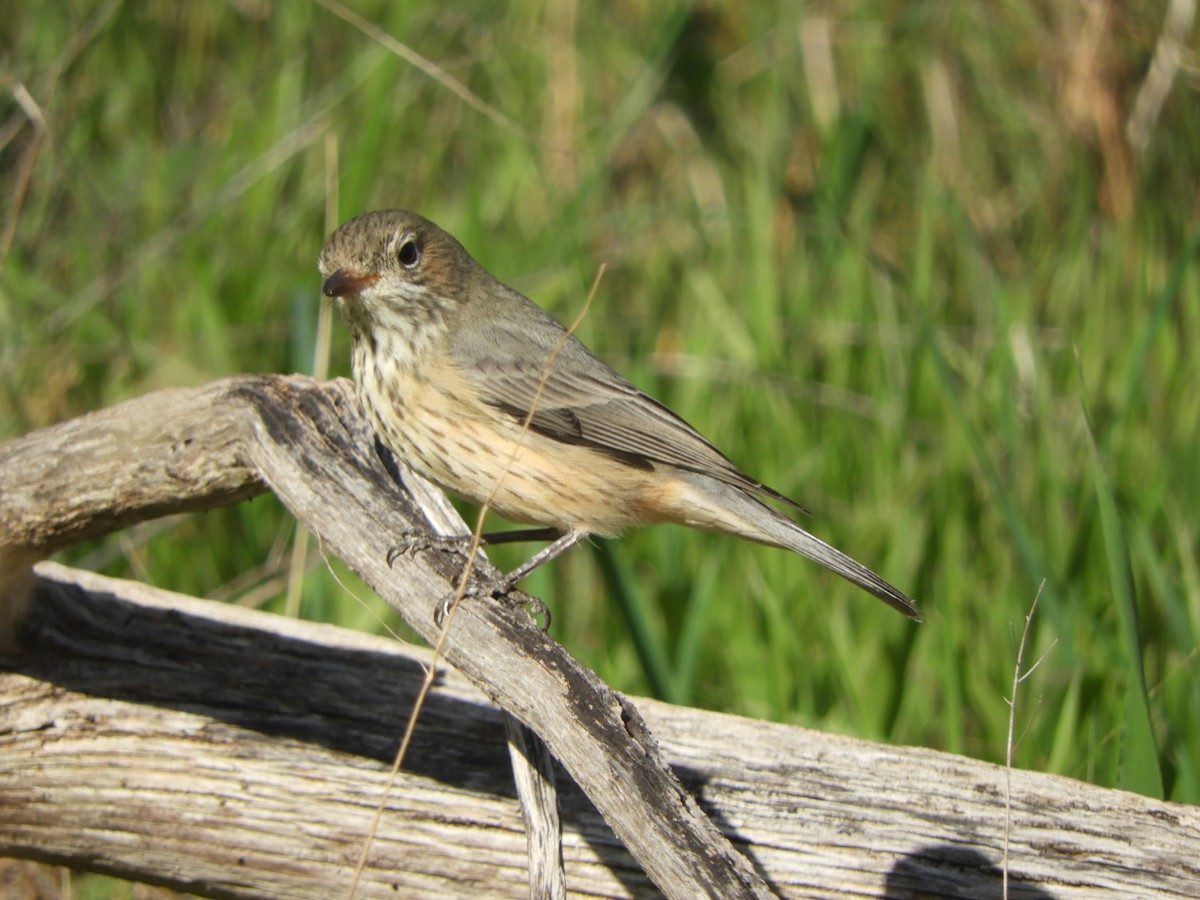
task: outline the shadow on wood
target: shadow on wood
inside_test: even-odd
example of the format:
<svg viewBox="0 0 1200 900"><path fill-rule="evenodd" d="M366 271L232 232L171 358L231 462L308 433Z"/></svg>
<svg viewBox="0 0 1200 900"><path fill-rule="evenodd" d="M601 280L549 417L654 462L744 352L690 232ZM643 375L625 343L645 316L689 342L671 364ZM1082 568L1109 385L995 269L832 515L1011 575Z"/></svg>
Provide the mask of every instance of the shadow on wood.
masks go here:
<svg viewBox="0 0 1200 900"><path fill-rule="evenodd" d="M12 827L37 828L39 838L23 849L0 834L4 850L77 867L84 860L110 874L218 896L329 896L348 886L429 655L349 632L161 592L43 563L20 654L7 660L2 683L7 721L22 738L3 748L4 759L17 760L30 747L38 761L21 767L0 800L5 809L21 810ZM446 670L430 696L359 891L360 897L449 892L473 883L514 897L527 894L525 841L499 710L451 670ZM571 875L608 892L653 895L649 882L577 788L561 797L572 826L571 852L589 860ZM189 872L186 881L163 879L161 856L165 838L179 858L169 869Z"/></svg>

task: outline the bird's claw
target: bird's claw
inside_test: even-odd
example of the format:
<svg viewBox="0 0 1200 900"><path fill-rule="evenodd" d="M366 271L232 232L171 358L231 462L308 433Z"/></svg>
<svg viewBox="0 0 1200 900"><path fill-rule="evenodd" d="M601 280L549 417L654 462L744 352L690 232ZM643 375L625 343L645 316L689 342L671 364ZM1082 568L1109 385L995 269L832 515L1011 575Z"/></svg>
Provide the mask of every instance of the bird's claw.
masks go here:
<svg viewBox="0 0 1200 900"><path fill-rule="evenodd" d="M481 576L474 579L466 586L447 595L434 610L434 623L439 629L443 628L453 607L463 598L495 597L513 610L525 610L540 626L543 631L549 630L551 613L543 601L513 589L521 576L518 572L511 575L500 574L490 578ZM395 544L389 548L386 558L389 569L400 557L411 557L421 551L427 550L468 555L472 542L471 535L446 536L420 532L407 532L400 535Z"/></svg>
<svg viewBox="0 0 1200 900"><path fill-rule="evenodd" d="M548 631L551 621L551 612L542 600L520 592L514 592L512 578L503 575L490 579L482 579L450 594L436 607L434 614L434 623L439 629L443 628L453 607L465 598L494 597L512 610L523 610L540 625L541 631Z"/></svg>
<svg viewBox="0 0 1200 900"><path fill-rule="evenodd" d="M506 592L500 595L500 599L513 610L523 610L537 623L540 630L546 633L549 629L552 618L549 608L541 599L521 592L511 593Z"/></svg>
<svg viewBox="0 0 1200 900"><path fill-rule="evenodd" d="M390 569L396 560L403 556L413 557L418 552L424 550L433 550L443 552L454 552L466 555L470 548L471 540L470 536L445 536L419 532L407 532L400 535L396 543L389 548L386 558L387 563Z"/></svg>
<svg viewBox="0 0 1200 900"><path fill-rule="evenodd" d="M444 628L449 617L451 610L460 602L468 597L477 597L485 592L480 589L486 585L469 584L462 586L444 597L442 601L435 607L433 620L436 627L440 630Z"/></svg>

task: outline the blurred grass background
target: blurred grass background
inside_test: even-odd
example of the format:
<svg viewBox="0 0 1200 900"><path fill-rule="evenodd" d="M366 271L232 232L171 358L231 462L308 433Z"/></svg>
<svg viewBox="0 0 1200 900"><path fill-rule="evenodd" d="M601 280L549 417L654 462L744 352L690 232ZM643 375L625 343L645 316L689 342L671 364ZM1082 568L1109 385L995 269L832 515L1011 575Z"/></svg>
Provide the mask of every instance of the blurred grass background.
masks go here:
<svg viewBox="0 0 1200 900"><path fill-rule="evenodd" d="M1197 265L1200 154L1195 29L1184 22L1181 64L1160 107L1143 108L1168 4L1119 2L659 4L353 2L353 11L468 89L472 102L324 2L16 2L0 20L0 439L167 386L198 385L239 371L312 372L320 296L315 261L329 226L371 208L412 207L448 228L493 273L570 322L601 262L609 268L579 336L607 361L689 420L747 470L815 511L807 525L920 600L927 621L918 627L799 557L726 538L664 526L574 552L529 582L554 610L554 636L620 691L1003 762L1013 670L1023 619L1045 579L1026 660L1044 659L1019 696L1015 764L1192 803L1200 802L1199 574L1200 286ZM282 611L295 523L270 496L227 510L153 523L70 553L67 561L181 591ZM337 564L310 552L300 615L378 631L388 611ZM348 374L348 335L335 322L331 372Z"/></svg>

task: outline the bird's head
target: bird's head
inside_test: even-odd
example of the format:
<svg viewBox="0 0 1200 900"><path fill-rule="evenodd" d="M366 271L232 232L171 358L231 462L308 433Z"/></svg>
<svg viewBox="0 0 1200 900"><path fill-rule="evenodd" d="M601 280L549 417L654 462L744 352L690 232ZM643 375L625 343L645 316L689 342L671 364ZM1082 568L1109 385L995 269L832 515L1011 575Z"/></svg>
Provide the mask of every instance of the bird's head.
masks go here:
<svg viewBox="0 0 1200 900"><path fill-rule="evenodd" d="M323 293L332 299L355 332L372 331L382 325L406 331L416 322L442 318L467 300L484 272L455 238L425 218L402 209L365 213L341 225L328 239L317 262L324 280Z"/></svg>

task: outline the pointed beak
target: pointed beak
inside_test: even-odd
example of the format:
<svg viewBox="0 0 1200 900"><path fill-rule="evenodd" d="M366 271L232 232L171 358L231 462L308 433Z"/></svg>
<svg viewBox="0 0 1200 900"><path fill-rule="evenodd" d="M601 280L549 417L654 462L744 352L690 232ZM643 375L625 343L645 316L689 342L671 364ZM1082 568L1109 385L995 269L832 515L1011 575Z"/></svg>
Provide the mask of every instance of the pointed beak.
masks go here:
<svg viewBox="0 0 1200 900"><path fill-rule="evenodd" d="M350 294L358 294L375 282L379 276L374 274L361 274L345 268L339 268L324 281L323 292L327 297L340 297Z"/></svg>

